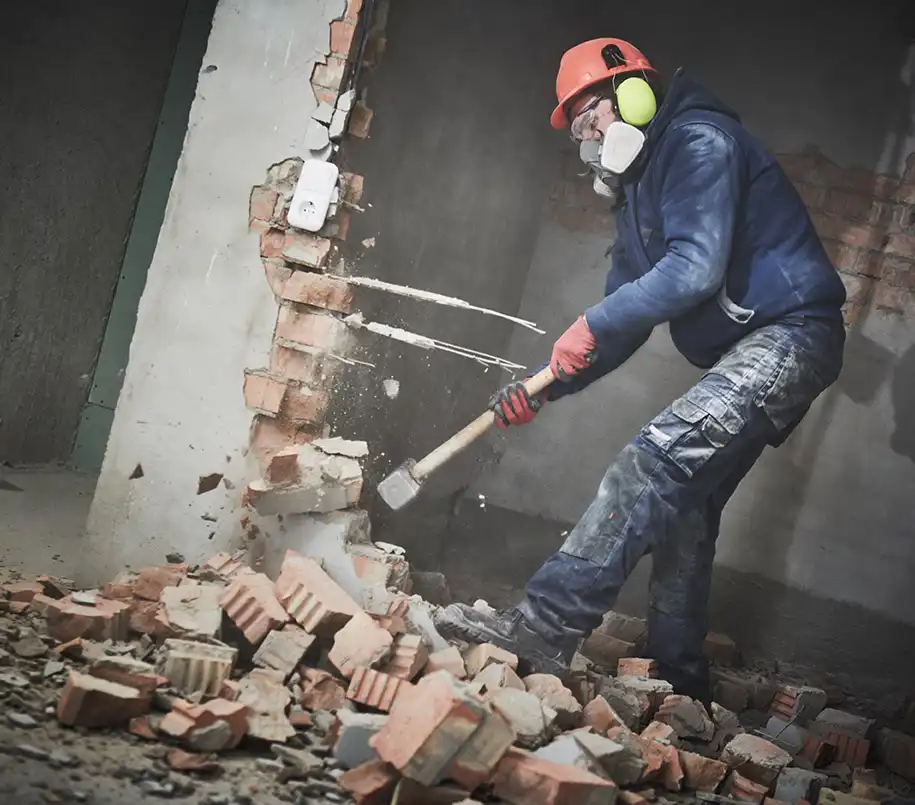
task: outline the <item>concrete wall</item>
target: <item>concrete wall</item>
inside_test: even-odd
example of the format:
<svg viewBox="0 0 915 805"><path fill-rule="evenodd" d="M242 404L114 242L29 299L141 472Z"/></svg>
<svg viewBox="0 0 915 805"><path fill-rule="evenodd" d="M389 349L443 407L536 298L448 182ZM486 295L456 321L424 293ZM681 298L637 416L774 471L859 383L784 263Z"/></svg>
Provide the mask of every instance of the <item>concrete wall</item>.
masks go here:
<svg viewBox="0 0 915 805"><path fill-rule="evenodd" d="M109 0L77 5L40 0L6 8L0 32L0 74L4 75L0 119L0 178L4 187L0 215L0 459L20 464L67 460L91 380L164 91L185 8L185 0L125 4Z"/></svg>
<svg viewBox="0 0 915 805"><path fill-rule="evenodd" d="M280 0L267 4L249 0L226 0L218 5L204 64L215 69L202 71L189 122L188 132L140 308L128 369L89 521L82 577L86 581L108 579L123 567L162 561L167 552L179 551L191 562L231 545L241 532L238 511L241 489L254 473L245 463L251 414L244 407L242 384L244 367L266 365L277 309L258 256L257 236L247 230L249 193L273 163L305 152L304 135L315 104L308 82L316 58L327 50L330 20L341 15L344 0ZM203 495L196 495L199 476L222 472L227 482ZM144 477L128 479L139 463Z"/></svg>
<svg viewBox="0 0 915 805"><path fill-rule="evenodd" d="M682 64L741 112L746 124L776 152L796 152L813 143L840 166L899 174L915 145L911 14L900 3L883 5L878 12L845 2L825 16L816 2L773 3L752 8L719 2L687 7L672 3L604 12L588 4L528 4L530 14L510 25L508 4L488 4L486 24L471 21L465 4L393 4L385 59L366 84L375 116L370 141L349 146L347 156L366 177L367 197L374 205L354 223L355 241L377 234L375 250L352 253L356 271L457 295L535 320L549 331L543 338L481 319L390 300L363 299L373 316L537 366L548 354L551 341L600 293L614 224L590 191L563 196L576 178L575 150L560 136L544 138L555 66L562 49L593 35L620 35L633 39L667 73ZM865 315L849 341L846 372L785 447L767 453L730 504L723 528L713 608L713 624L733 632L745 648L860 676L902 683L913 664L897 664L896 649L915 633L915 598L910 581L915 562L907 497L915 479L906 409L915 335L913 318L874 311ZM628 365L588 393L550 407L530 429L495 437L443 471L412 508L393 514L371 502L377 536L406 545L413 560L448 572L460 592L508 603L587 505L609 461L646 420L699 376L675 352L663 327ZM366 342L364 358L380 363L378 372L352 371L350 381L363 399L338 408L338 428L369 437L376 461L369 474L378 479L407 456L419 457L465 423L505 378L453 358L411 353L408 348ZM642 610L648 567L641 567L621 600L622 608ZM402 395L392 403L377 387L385 375L401 380ZM519 239L510 259L480 261ZM534 242L526 241L535 206L541 219ZM489 87L472 106L465 97ZM550 177L546 194L536 176Z"/></svg>

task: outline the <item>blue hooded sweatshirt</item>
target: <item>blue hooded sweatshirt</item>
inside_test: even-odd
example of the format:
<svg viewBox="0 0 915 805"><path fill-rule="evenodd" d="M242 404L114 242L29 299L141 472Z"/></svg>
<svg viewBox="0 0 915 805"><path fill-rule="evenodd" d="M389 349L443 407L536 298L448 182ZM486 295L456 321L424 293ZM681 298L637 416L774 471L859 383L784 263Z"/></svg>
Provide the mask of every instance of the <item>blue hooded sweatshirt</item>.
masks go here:
<svg viewBox="0 0 915 805"><path fill-rule="evenodd" d="M578 391L623 363L646 341L654 326L668 321L673 343L690 363L708 369L740 339L757 329L777 321L826 319L841 327L845 289L827 256L800 197L775 159L743 128L736 113L679 70L674 76L660 109L646 131L646 143L639 160L621 179L622 203L617 213L618 238L611 250L612 261L602 301L587 309L584 316L597 344L598 362L568 382L552 384L551 399Z"/></svg>

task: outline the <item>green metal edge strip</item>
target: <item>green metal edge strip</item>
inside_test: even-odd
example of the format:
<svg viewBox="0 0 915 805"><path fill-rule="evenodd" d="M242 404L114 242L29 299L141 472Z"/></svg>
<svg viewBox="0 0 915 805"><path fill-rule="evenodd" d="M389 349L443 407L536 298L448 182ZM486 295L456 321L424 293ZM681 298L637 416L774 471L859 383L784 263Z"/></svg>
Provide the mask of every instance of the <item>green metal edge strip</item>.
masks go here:
<svg viewBox="0 0 915 805"><path fill-rule="evenodd" d="M207 46L213 17L218 0L189 0L183 22L132 224L87 403L83 411L69 463L80 471L100 471L116 404L122 387L139 305L165 213L172 182L182 150L201 65Z"/></svg>

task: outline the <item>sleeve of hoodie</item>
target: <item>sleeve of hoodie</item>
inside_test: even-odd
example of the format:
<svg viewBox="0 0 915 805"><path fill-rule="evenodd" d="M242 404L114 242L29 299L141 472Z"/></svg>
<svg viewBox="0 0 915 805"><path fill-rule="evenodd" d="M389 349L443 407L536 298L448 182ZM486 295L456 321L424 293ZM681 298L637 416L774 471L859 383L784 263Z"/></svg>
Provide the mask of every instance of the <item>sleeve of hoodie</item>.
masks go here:
<svg viewBox="0 0 915 805"><path fill-rule="evenodd" d="M642 332L685 313L716 293L724 280L730 257L736 211L741 201L744 167L742 155L736 142L713 124L689 123L669 131L656 155L660 186L660 209L666 253L648 272L633 282L624 285L584 313L599 349L610 349L615 340L636 332Z"/></svg>
<svg viewBox="0 0 915 805"><path fill-rule="evenodd" d="M554 401L568 395L577 393L619 367L646 342L653 328L649 327L645 330L633 331L615 340L599 351L596 362L566 382L554 382L548 389L548 400ZM608 296L616 292L626 284L634 281L636 277L628 261L620 238L618 237L611 250L611 266L607 276L604 293Z"/></svg>

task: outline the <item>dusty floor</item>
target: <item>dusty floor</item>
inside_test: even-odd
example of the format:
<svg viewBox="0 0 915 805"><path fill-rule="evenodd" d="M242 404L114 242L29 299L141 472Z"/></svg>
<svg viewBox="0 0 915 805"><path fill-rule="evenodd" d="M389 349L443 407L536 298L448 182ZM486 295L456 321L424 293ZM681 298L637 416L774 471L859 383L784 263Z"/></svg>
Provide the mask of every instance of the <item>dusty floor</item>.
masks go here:
<svg viewBox="0 0 915 805"><path fill-rule="evenodd" d="M32 574L48 573L59 576L73 577L79 556L79 546L96 485L96 477L63 468L15 469L0 465L0 566L25 569Z"/></svg>

